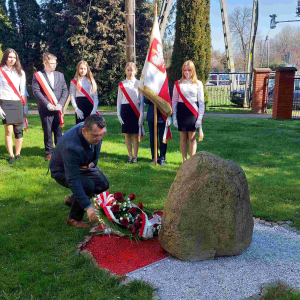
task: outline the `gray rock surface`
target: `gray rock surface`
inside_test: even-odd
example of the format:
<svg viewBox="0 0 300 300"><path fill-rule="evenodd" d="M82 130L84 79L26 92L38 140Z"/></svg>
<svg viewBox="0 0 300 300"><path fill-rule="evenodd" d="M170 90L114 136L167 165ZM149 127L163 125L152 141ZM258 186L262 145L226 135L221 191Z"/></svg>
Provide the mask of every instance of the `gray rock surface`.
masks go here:
<svg viewBox="0 0 300 300"><path fill-rule="evenodd" d="M251 244L254 224L251 209L248 186L244 171L234 162L207 152L199 152L182 164L171 187L165 204L159 241L164 249L176 257L183 260L201 260L212 259L218 256L228 256L240 254Z"/></svg>

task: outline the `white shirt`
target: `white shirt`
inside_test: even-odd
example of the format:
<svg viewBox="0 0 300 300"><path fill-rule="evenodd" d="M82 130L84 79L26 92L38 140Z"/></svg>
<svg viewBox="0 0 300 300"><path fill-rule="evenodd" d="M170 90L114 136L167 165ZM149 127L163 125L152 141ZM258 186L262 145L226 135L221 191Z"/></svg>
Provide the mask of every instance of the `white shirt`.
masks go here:
<svg viewBox="0 0 300 300"><path fill-rule="evenodd" d="M50 74L45 71L45 72L47 75L49 81L52 88L53 90L54 86L54 72L51 72Z"/></svg>
<svg viewBox="0 0 300 300"><path fill-rule="evenodd" d="M185 96L191 103L195 103L198 102L198 118L202 119L204 112L205 108L204 101L204 96L203 85L201 81L197 80L197 84L192 84L192 80L188 80L184 79L179 85L181 91ZM172 106L173 112L177 112L177 106L178 102L184 102L181 98L179 94L175 85L174 85L172 101Z"/></svg>
<svg viewBox="0 0 300 300"><path fill-rule="evenodd" d="M125 88L128 94L134 103L138 108L141 101L142 97L143 98L141 93L138 91L139 81L140 80L135 79L131 80L125 79L127 80L122 81L123 85ZM129 104L129 103L126 97L122 91L120 87L118 87L118 91L117 102L123 104Z"/></svg>
<svg viewBox="0 0 300 300"><path fill-rule="evenodd" d="M143 95L138 91L139 81L140 80L135 79L131 80L125 79L127 80L122 81L123 85L126 90L126 91L139 111L141 115L144 115L144 104ZM129 104L129 103L126 97L120 87L121 86L118 86L117 107L117 114L120 115L121 111L121 104Z"/></svg>
<svg viewBox="0 0 300 300"><path fill-rule="evenodd" d="M78 80L80 85L90 96L94 102L94 108L97 108L98 106L98 95L97 90L93 95L91 92L91 86L92 88L90 81L88 80L84 77L85 78L79 78L79 80ZM74 109L78 108L77 107L76 101L76 97L86 97L80 90L76 90L76 85L74 85L71 81L70 86L70 93L71 103Z"/></svg>
<svg viewBox="0 0 300 300"><path fill-rule="evenodd" d="M16 70L12 68L10 71L6 65L5 66L1 68L3 69L10 79L14 85L15 87L19 92L22 98L25 94L26 78L25 73L22 69L22 74L20 77ZM3 100L12 100L16 101L20 100L19 98L14 92L1 72L0 73L0 99Z"/></svg>

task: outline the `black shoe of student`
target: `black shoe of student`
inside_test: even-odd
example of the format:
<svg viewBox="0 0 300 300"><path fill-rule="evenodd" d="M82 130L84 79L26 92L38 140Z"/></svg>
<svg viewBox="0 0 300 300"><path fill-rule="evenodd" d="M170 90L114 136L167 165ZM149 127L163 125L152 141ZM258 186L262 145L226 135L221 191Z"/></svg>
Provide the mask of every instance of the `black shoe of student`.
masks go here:
<svg viewBox="0 0 300 300"><path fill-rule="evenodd" d="M148 163L151 164L155 164L155 159L154 158Z"/></svg>
<svg viewBox="0 0 300 300"><path fill-rule="evenodd" d="M11 164L13 164L15 161L15 157L13 156L11 157L9 157L8 163Z"/></svg>
<svg viewBox="0 0 300 300"><path fill-rule="evenodd" d="M22 156L18 155L14 158L17 160L21 160L21 157Z"/></svg>

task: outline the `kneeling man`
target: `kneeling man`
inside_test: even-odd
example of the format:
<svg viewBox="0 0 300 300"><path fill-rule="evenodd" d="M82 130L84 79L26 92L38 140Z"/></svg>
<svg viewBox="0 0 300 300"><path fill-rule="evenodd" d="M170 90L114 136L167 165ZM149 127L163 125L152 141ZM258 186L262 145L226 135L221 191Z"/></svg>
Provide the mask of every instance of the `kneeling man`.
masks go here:
<svg viewBox="0 0 300 300"><path fill-rule="evenodd" d="M97 220L95 210L90 200L94 195L103 192L109 188L109 183L103 173L98 169L97 165L102 141L106 128L106 123L103 117L94 113L88 117L84 122L78 124L66 132L60 139L54 151L49 164L52 178L56 180L61 185L72 190L72 195L66 198L65 204L71 207L70 213L66 221L71 225L77 227L89 227L89 225L83 221L84 212L86 211L90 221L92 222Z"/></svg>

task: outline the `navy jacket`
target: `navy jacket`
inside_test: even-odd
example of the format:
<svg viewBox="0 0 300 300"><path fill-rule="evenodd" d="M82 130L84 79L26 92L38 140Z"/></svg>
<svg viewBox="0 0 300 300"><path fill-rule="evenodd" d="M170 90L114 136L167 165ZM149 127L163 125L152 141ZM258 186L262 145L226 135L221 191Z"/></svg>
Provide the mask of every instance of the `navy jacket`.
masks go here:
<svg viewBox="0 0 300 300"><path fill-rule="evenodd" d="M52 178L66 178L69 186L83 209L88 208L91 204L90 199L86 195L83 189L80 179L80 174L82 174L79 169L82 166L87 166L92 161L97 167L102 141L95 145L89 144L82 134L82 129L84 122L81 122L66 132L59 140L52 155L49 166L50 168Z"/></svg>

